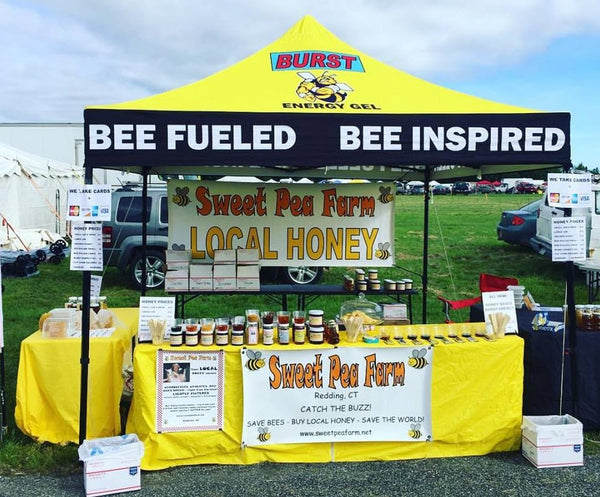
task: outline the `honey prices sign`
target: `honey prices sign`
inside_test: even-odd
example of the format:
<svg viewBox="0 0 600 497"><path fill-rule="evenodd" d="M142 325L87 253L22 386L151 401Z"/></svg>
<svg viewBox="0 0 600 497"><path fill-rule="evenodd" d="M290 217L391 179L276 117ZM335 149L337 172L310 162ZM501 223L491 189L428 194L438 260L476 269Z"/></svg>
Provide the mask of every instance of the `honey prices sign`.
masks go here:
<svg viewBox="0 0 600 497"><path fill-rule="evenodd" d="M169 249L191 250L192 260L212 260L216 249L258 249L262 265L271 266L302 264L329 266L357 265L392 266L394 261L394 185L390 183L297 184L281 183L242 183L171 180L168 184L169 214Z"/></svg>
<svg viewBox="0 0 600 497"><path fill-rule="evenodd" d="M243 385L243 444L247 446L288 443L367 441L407 441L420 442L432 440L431 415L431 379L433 348L429 346L416 349L408 347L386 349L355 347L350 348L289 350L261 349L241 349Z"/></svg>

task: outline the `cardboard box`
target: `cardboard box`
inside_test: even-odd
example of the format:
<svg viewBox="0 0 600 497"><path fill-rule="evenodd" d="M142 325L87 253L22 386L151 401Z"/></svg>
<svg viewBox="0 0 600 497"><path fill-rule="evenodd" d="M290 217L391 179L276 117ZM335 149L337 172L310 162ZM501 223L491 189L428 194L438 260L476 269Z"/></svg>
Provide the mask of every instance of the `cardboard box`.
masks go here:
<svg viewBox="0 0 600 497"><path fill-rule="evenodd" d="M237 265L258 265L260 260L259 257L259 249L237 249L236 253L237 261Z"/></svg>
<svg viewBox="0 0 600 497"><path fill-rule="evenodd" d="M190 264L191 260L191 250L165 250L166 261L167 267L169 271L183 270L187 270Z"/></svg>
<svg viewBox="0 0 600 497"><path fill-rule="evenodd" d="M165 275L165 292L176 291L189 291L189 270L187 269L184 270L167 271Z"/></svg>
<svg viewBox="0 0 600 497"><path fill-rule="evenodd" d="M210 264L191 264L189 268L189 291L211 291L213 288L213 266Z"/></svg>
<svg viewBox="0 0 600 497"><path fill-rule="evenodd" d="M260 269L259 265L237 265L237 289L247 291L260 291Z"/></svg>
<svg viewBox="0 0 600 497"><path fill-rule="evenodd" d="M236 264L236 251L233 249L223 249L221 250L214 250L214 258L213 260L215 265L220 264Z"/></svg>
<svg viewBox="0 0 600 497"><path fill-rule="evenodd" d="M568 415L538 416L524 416L522 427L522 455L538 468L569 466L583 466L583 426L575 417Z"/></svg>
<svg viewBox="0 0 600 497"><path fill-rule="evenodd" d="M135 434L89 440L85 440L78 450L79 459L84 462L84 485L86 496L98 496L133 491L141 489L141 476L140 465L144 450L144 446Z"/></svg>
<svg viewBox="0 0 600 497"><path fill-rule="evenodd" d="M237 289L236 274L236 264L215 264L213 267L213 290L218 291L234 291Z"/></svg>

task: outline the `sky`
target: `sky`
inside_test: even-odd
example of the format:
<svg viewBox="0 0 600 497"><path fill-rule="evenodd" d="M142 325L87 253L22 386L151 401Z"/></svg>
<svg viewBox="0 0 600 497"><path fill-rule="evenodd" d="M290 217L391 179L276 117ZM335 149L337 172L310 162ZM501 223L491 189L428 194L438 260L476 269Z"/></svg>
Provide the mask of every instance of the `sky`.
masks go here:
<svg viewBox="0 0 600 497"><path fill-rule="evenodd" d="M83 108L88 105L117 103L141 98L192 83L236 63L279 38L304 15L310 15L350 46L398 69L437 84L478 97L537 110L571 113L571 158L574 165L582 163L590 169L600 168L600 0L589 0L309 0L294 3L280 0L101 0L94 2L83 0L0 0L0 123L56 122L83 122Z"/></svg>

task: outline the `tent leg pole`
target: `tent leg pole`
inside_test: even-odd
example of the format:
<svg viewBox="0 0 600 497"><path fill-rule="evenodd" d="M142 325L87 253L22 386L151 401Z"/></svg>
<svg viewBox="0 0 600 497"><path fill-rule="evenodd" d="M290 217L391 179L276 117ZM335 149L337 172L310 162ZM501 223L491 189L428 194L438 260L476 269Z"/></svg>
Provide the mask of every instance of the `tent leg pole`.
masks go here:
<svg viewBox="0 0 600 497"><path fill-rule="evenodd" d="M90 319L90 303L91 271L83 271L82 286L82 323L81 352L80 363L81 367L80 390L80 405L79 428L79 444L81 445L86 438L87 420L88 377L89 373L89 341ZM93 184L93 168L85 167L85 184Z"/></svg>
<svg viewBox="0 0 600 497"><path fill-rule="evenodd" d="M429 210L430 194L429 190L431 177L431 171L429 167L426 167L424 180L424 226L423 249L423 258L422 281L423 294L422 305L422 323L427 325L427 307L428 285L428 259L429 239L428 235L429 231Z"/></svg>
<svg viewBox="0 0 600 497"><path fill-rule="evenodd" d="M142 256L141 289L141 296L146 296L147 274L147 263L146 259L147 253L147 224L145 221L142 225ZM142 172L142 219L148 219L148 200L147 196L148 188L148 173L145 167Z"/></svg>

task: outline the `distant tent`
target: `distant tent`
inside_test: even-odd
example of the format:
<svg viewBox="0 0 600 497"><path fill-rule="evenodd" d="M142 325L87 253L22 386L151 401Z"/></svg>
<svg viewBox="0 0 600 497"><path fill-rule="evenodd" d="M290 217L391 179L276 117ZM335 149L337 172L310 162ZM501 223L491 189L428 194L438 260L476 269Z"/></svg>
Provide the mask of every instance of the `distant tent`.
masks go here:
<svg viewBox="0 0 600 497"><path fill-rule="evenodd" d="M66 225L65 220L67 189L69 184L82 182L82 168L73 165L38 156L18 149L0 142L0 197L2 201L0 205L0 220L2 227L0 238L6 238L10 227L21 230L28 229L48 230L64 234Z"/></svg>

